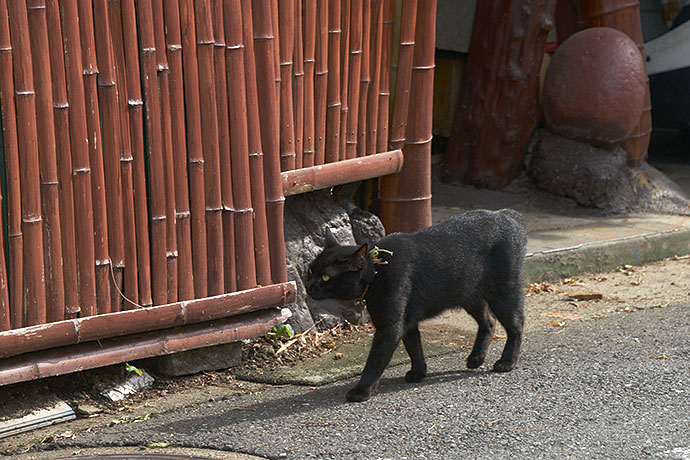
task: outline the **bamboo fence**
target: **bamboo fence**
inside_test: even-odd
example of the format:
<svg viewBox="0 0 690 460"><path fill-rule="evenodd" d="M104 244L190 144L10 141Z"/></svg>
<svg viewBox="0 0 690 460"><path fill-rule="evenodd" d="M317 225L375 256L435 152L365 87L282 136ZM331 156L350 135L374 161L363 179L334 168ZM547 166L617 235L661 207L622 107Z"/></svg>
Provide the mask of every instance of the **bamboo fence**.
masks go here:
<svg viewBox="0 0 690 460"><path fill-rule="evenodd" d="M426 226L428 171L434 38L434 0L79 0L73 3L56 0L0 1L0 103L2 127L0 257L0 335L3 357L32 356L35 351L65 345L65 357L76 343L188 324L174 315L186 315L191 304L204 309L200 322L288 303L294 299L294 289L287 281L283 221L285 196L349 182L387 176L380 186L385 217L405 220L408 228ZM256 315L263 328L242 325L243 334L261 330L271 321L285 320L285 314ZM222 296L249 290L258 294L232 300L232 309ZM402 12L399 36L393 31L396 6ZM94 366L113 360L94 349ZM279 288L283 294L259 294L268 288ZM49 375L32 370L26 379ZM60 365L49 371L53 375L69 367ZM26 327L38 328L39 333L26 335ZM67 329L81 335L69 338L63 334ZM415 173L405 175L408 163ZM24 357L15 365L27 366Z"/></svg>

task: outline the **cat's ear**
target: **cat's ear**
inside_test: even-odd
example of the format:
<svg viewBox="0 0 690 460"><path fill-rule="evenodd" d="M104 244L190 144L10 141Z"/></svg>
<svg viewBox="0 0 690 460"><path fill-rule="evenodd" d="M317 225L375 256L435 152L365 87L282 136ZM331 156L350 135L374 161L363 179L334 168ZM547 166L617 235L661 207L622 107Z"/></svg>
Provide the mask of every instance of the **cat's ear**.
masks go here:
<svg viewBox="0 0 690 460"><path fill-rule="evenodd" d="M360 246L359 246L349 259L351 264L358 269L362 269L365 265L365 261L368 253L368 243L364 243Z"/></svg>
<svg viewBox="0 0 690 460"><path fill-rule="evenodd" d="M326 249L327 248L334 247L339 245L338 241L336 239L328 227L325 232Z"/></svg>

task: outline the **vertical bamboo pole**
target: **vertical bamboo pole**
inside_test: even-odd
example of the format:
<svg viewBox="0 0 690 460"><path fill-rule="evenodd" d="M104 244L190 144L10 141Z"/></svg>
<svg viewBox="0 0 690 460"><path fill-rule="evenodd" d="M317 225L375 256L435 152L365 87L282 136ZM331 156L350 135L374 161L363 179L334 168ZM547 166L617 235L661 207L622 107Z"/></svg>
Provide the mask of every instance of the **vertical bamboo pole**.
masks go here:
<svg viewBox="0 0 690 460"><path fill-rule="evenodd" d="M147 193L145 169L144 131L144 110L141 89L136 17L134 0L122 0L121 4L123 44L127 83L127 100L129 111L132 154L132 171L134 191L135 219L137 242L137 255L139 298L139 304L143 306L149 306L153 304L151 280L151 264L148 213Z"/></svg>
<svg viewBox="0 0 690 460"><path fill-rule="evenodd" d="M201 117L199 102L200 95L199 80L199 72L197 62L196 35L193 6L189 0L179 0L179 10L183 57L185 109L187 116L186 124L187 134L187 144L189 163L189 185L191 201L191 229L194 236L192 243L194 281L194 294L196 298L208 297L208 286L206 208L204 177L204 159L201 142L202 138Z"/></svg>
<svg viewBox="0 0 690 460"><path fill-rule="evenodd" d="M352 32L350 58L350 74L349 85L350 109L347 121L347 137L346 158L350 159L356 157L357 147L357 127L359 116L359 102L361 67L362 65L362 32L363 0L352 0Z"/></svg>
<svg viewBox="0 0 690 460"><path fill-rule="evenodd" d="M7 271L5 259L5 245L4 230L5 224L2 218L0 218L0 331L5 331L11 328L9 296L7 281ZM2 209L2 194L0 191L0 209ZM0 100L2 97L2 93L0 89Z"/></svg>
<svg viewBox="0 0 690 460"><path fill-rule="evenodd" d="M233 292L237 290L237 271L243 267L236 267L236 245L235 212L232 178L235 165L231 161L231 136L228 110L228 94L235 90L235 88L228 88L226 82L227 73L224 13L222 0L212 0L212 19L214 46L214 81L216 90L218 130L220 191L222 204L222 238L224 261L224 292Z"/></svg>
<svg viewBox="0 0 690 460"><path fill-rule="evenodd" d="M281 82L280 91L280 154L281 170L291 170L295 168L295 142L292 79L295 17L294 10L294 0L279 0L279 33L280 78Z"/></svg>
<svg viewBox="0 0 690 460"><path fill-rule="evenodd" d="M403 0L401 16L399 53L398 53L395 89L395 98L393 102L393 111L390 130L390 149L401 149L405 140L407 118L410 98L410 89L415 41L415 32L417 17L417 0Z"/></svg>
<svg viewBox="0 0 690 460"><path fill-rule="evenodd" d="M194 298L194 277L192 261L192 247L187 166L187 143L185 125L185 111L182 54L179 9L177 0L164 1L163 7L164 11L167 49L167 57L170 73L169 79L171 131L175 194L175 213L178 255L178 300L188 300Z"/></svg>
<svg viewBox="0 0 690 460"><path fill-rule="evenodd" d="M250 179L252 207L254 211L254 244L257 279L257 283L264 286L272 283L269 254L266 206L266 198L264 186L264 157L262 147L259 116L256 70L255 62L252 8L251 1L241 1L242 27L242 40L244 48L244 69L245 75L244 82L246 89L247 119Z"/></svg>
<svg viewBox="0 0 690 460"><path fill-rule="evenodd" d="M415 48L412 71L412 82L410 99L414 102L414 109L408 114L407 133L403 151L405 160L402 171L396 175L387 176L382 179L382 189L381 210L382 220L388 232L400 231L405 232L414 231L431 225L431 156L433 85L435 48L436 0L420 0L418 5L415 38ZM404 70L401 65L399 72Z"/></svg>
<svg viewBox="0 0 690 460"><path fill-rule="evenodd" d="M358 157L366 155L367 139L367 118L368 96L368 90L371 79L370 74L370 67L372 18L372 0L364 0L363 15L362 50L362 63L360 81L360 88L359 113L357 129L358 135L356 154Z"/></svg>
<svg viewBox="0 0 690 460"><path fill-rule="evenodd" d="M316 7L317 3L316 0L305 0L304 5L304 87L303 86L304 96L303 109L304 113L303 120L303 144L302 167L310 167L314 165L315 143L315 139L314 112L315 108L314 99L314 85L315 63L316 39L317 27L316 20L317 14Z"/></svg>
<svg viewBox="0 0 690 460"><path fill-rule="evenodd" d="M0 100L2 104L2 121L5 156L5 164L7 181L8 207L9 283L9 320L11 328L19 328L23 326L23 307L24 303L23 280L23 245L20 174L16 109L14 95L15 91L14 87L13 50L11 42L6 0L0 0Z"/></svg>
<svg viewBox="0 0 690 460"><path fill-rule="evenodd" d="M271 0L271 22L274 40L274 58L275 72L274 76L276 95L276 101L280 101L281 72L280 71L280 43L279 20L280 9L279 0ZM276 104L277 115L278 119L280 116L280 106Z"/></svg>
<svg viewBox="0 0 690 460"><path fill-rule="evenodd" d="M77 256L73 185L72 174L72 164L70 140L69 107L67 96L67 85L65 72L62 28L58 0L48 0L46 4L46 16L50 57L55 139L57 168L59 187L59 197L61 237L64 291L64 304L61 318L73 318L80 313L77 265Z"/></svg>
<svg viewBox="0 0 690 460"><path fill-rule="evenodd" d="M304 76L305 78L304 65L303 32L303 15L302 0L296 0L294 9L295 17L293 72L293 78L292 82L294 119L294 132L295 168L299 169L303 167L304 118Z"/></svg>
<svg viewBox="0 0 690 460"><path fill-rule="evenodd" d="M254 39L257 71L258 101L260 112L261 136L266 158L265 167L265 176L267 221L268 227L272 230L269 234L269 244L272 279L274 283L284 282L287 278L283 225L283 212L285 199L282 193L282 186L280 172L279 127L275 105L276 92L271 82L275 81L274 56L276 52L272 24L270 0L254 0L253 20L254 24Z"/></svg>
<svg viewBox="0 0 690 460"><path fill-rule="evenodd" d="M13 59L17 121L17 126L22 127L18 145L21 181L22 217L22 232L24 236L24 289L25 325L31 325L46 323L46 294L44 280L43 222L41 206L38 148L38 137L36 123L36 96L33 84L33 74L27 10L25 2L9 2L8 11L13 50Z"/></svg>
<svg viewBox="0 0 690 460"><path fill-rule="evenodd" d="M371 155L377 153L377 134L379 114L379 85L382 61L382 49L383 33L382 29L384 0L374 0L373 5L373 12L371 24L372 38L370 47L372 51L370 55L370 67L371 81L369 87L369 92L367 102L367 121L366 126L368 131L366 138L366 147L365 151L366 155Z"/></svg>
<svg viewBox="0 0 690 460"><path fill-rule="evenodd" d="M118 89L116 82L115 66L110 35L110 21L107 0L97 0L93 2L96 40L96 53L99 64L98 87L99 104L101 108L102 125L101 129L103 158L105 177L105 189L108 232L109 250L116 289L111 289L111 298L110 305L111 311L117 311L121 309L122 300L118 291L122 289L122 278L125 260L124 233L122 218L122 186L120 176L121 132L120 109L118 103Z"/></svg>
<svg viewBox="0 0 690 460"><path fill-rule="evenodd" d="M200 97L199 104L201 109L202 139L204 157L207 237L208 271L208 295L215 295L224 293L224 268L222 214L222 200L220 182L220 164L218 140L218 127L216 93L214 78L213 52L214 44L210 5L209 0L200 0L194 2L196 26L199 86Z"/></svg>
<svg viewBox="0 0 690 460"><path fill-rule="evenodd" d="M82 69L86 108L86 117L89 153L89 158L91 169L92 193L95 251L97 310L99 314L111 312L110 303L111 298L110 287L111 282L109 244L108 238L105 187L100 121L100 110L98 102L98 94L97 81L99 72L96 61L96 53L94 37L92 3L88 0L79 0L78 2L82 57Z"/></svg>
<svg viewBox="0 0 690 460"><path fill-rule="evenodd" d="M341 28L340 24L341 16L341 7L340 0L328 0L329 4L328 11L328 64L327 103L326 126L326 163L337 161L340 158L338 153L340 145L339 141L340 129L340 108L341 104L340 97L340 52Z"/></svg>
<svg viewBox="0 0 690 460"><path fill-rule="evenodd" d="M57 171L57 158L54 127L53 100L50 66L50 52L48 46L48 36L45 0L28 0L27 5L33 63L33 72L35 77L37 129L39 146L39 159L42 206L45 223L43 232L45 256L46 312L46 320L50 322L64 319L64 288L59 200L59 187Z"/></svg>
<svg viewBox="0 0 690 460"><path fill-rule="evenodd" d="M146 154L148 161L150 225L151 233L152 292L154 305L166 304L168 300L167 285L168 281L166 249L167 237L167 222L165 192L165 184L161 122L160 103L157 81L157 63L153 22L153 14L151 0L138 0L136 3L139 29L140 51L140 60L143 73L144 111L147 137L146 148Z"/></svg>
<svg viewBox="0 0 690 460"><path fill-rule="evenodd" d="M257 277L254 259L254 231L251 193L247 106L245 76L244 50L242 33L243 27L240 0L224 0L225 13L224 34L226 62L225 68L228 69L227 86L229 109L232 169L232 192L235 208L235 233L237 265L237 289L242 290L256 287ZM226 177L225 183L230 183L230 178Z"/></svg>
<svg viewBox="0 0 690 460"><path fill-rule="evenodd" d="M327 105L327 91L329 75L328 69L329 65L328 47L329 37L329 29L328 25L329 11L329 2L332 0L320 0L317 9L318 14L317 19L317 29L315 50L316 54L314 90L315 107L314 111L315 139L315 156L314 165L320 165L325 163L326 153L326 145Z"/></svg>
<svg viewBox="0 0 690 460"><path fill-rule="evenodd" d="M382 152L388 150L388 127L389 123L390 91L391 65L393 16L393 0L384 0L382 31L383 36L382 43L379 85L379 101L377 135L377 151Z"/></svg>
<svg viewBox="0 0 690 460"><path fill-rule="evenodd" d="M124 247L124 265L123 284L125 297L135 303L125 301L123 309L134 309L139 301L139 276L137 247L139 235L136 228L137 211L135 205L133 169L133 140L130 131L135 115L129 103L128 77L126 73L121 0L109 0L110 37L112 37L113 55L117 88L118 106L120 122L120 140L119 163L122 189L122 216Z"/></svg>
<svg viewBox="0 0 690 460"><path fill-rule="evenodd" d="M154 37L154 44L156 51L156 61L161 130L161 143L163 167L166 225L166 237L167 303L176 302L178 298L178 257L175 200L175 183L173 159L172 130L170 95L170 71L167 58L163 4L163 0L154 0L152 6Z"/></svg>
<svg viewBox="0 0 690 460"><path fill-rule="evenodd" d="M341 4L341 23L340 60L340 99L341 103L340 114L340 124L339 145L337 157L339 161L346 158L347 123L349 108L348 94L349 90L348 86L350 69L351 25L351 7L353 2L346 1Z"/></svg>

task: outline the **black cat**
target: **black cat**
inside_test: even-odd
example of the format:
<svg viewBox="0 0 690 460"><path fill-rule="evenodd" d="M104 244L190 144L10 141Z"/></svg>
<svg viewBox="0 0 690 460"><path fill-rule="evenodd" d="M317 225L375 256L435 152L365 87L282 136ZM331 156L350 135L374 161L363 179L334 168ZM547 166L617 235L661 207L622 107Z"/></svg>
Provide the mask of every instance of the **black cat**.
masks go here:
<svg viewBox="0 0 690 460"><path fill-rule="evenodd" d="M520 352L524 320L523 269L527 239L522 217L518 212L508 209L499 211L470 211L439 224L410 234L396 233L384 237L372 247L365 243L360 246L340 246L330 232L326 230L326 247L310 266L305 287L312 298L364 299L376 330L370 352L359 383L347 395L347 401L364 401L370 398L401 339L411 359L411 369L404 378L408 382L418 382L425 378L427 369L422 348L418 323L452 307L463 307L477 321L479 328L474 346L467 360L467 368L477 368L483 363L495 329L495 316L506 329L507 341L501 357L492 367L498 372L508 372L514 368Z"/></svg>

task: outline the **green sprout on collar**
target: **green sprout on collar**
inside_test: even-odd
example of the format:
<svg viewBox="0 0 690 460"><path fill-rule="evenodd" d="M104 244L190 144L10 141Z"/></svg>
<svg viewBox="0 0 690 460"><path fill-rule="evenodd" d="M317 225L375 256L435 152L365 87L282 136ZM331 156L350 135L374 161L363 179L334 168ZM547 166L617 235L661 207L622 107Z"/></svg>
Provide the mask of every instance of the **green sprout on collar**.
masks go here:
<svg viewBox="0 0 690 460"><path fill-rule="evenodd" d="M387 254L392 257L394 253L392 251L376 247L375 245L373 249L369 252L369 254L373 261L377 264L383 265L388 263L387 261L383 260L380 256L381 252Z"/></svg>

